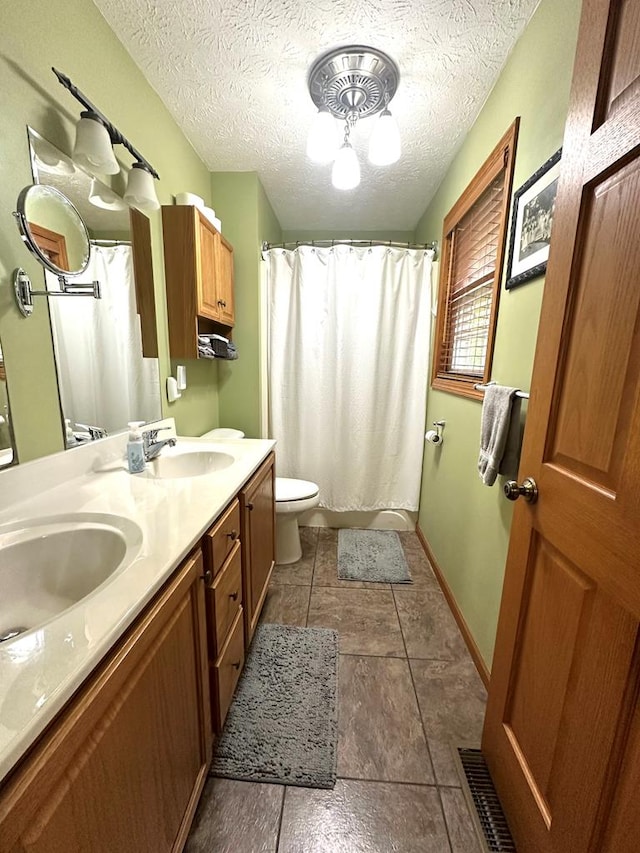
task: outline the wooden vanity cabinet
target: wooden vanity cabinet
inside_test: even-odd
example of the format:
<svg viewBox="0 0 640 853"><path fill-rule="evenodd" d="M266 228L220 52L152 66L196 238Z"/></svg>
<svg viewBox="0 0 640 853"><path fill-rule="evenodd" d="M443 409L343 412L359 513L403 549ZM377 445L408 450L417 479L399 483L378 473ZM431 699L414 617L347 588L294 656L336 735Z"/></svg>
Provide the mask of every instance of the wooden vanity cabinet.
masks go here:
<svg viewBox="0 0 640 853"><path fill-rule="evenodd" d="M233 248L197 207L184 205L162 206L164 256L170 350L172 358L198 358L197 333L218 333L228 337L234 324L233 269Z"/></svg>
<svg viewBox="0 0 640 853"><path fill-rule="evenodd" d="M238 498L234 498L204 537L207 622L213 731L220 733L244 664L245 654L243 623L242 546L240 538L240 506Z"/></svg>
<svg viewBox="0 0 640 853"><path fill-rule="evenodd" d="M275 562L275 455L272 451L261 466L245 485L239 495L240 505L245 626L245 646L248 648L256 628L267 592L269 582Z"/></svg>
<svg viewBox="0 0 640 853"><path fill-rule="evenodd" d="M54 851L104 853L158 853L183 849L210 763L212 744L208 682L202 553L198 550L183 564L65 708L6 781L0 792L0 848L11 853L50 853Z"/></svg>

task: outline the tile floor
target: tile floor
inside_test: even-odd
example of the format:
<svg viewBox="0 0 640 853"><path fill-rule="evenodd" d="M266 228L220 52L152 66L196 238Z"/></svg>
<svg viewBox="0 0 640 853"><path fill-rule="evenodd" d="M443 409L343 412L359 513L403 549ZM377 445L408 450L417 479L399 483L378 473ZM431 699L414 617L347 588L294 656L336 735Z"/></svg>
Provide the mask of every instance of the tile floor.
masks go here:
<svg viewBox="0 0 640 853"><path fill-rule="evenodd" d="M190 853L480 853L451 756L451 744L479 744L486 693L415 533L400 533L414 583L410 586L339 581L337 577L337 529L302 528L303 557L296 565L275 567L261 621L295 625L332 627L338 631L340 647L338 690L338 781L333 791L318 790L216 779L207 782L186 849Z"/></svg>

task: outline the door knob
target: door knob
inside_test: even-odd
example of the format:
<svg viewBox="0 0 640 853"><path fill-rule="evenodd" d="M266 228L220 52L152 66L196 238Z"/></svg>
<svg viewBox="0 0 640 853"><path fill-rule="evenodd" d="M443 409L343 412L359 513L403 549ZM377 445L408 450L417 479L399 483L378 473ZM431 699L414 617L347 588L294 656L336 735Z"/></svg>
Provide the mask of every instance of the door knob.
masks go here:
<svg viewBox="0 0 640 853"><path fill-rule="evenodd" d="M534 479L529 477L525 479L521 485L514 480L510 480L505 483L503 489L505 495L508 500L514 501L522 496L526 502L533 504L538 500L538 488Z"/></svg>

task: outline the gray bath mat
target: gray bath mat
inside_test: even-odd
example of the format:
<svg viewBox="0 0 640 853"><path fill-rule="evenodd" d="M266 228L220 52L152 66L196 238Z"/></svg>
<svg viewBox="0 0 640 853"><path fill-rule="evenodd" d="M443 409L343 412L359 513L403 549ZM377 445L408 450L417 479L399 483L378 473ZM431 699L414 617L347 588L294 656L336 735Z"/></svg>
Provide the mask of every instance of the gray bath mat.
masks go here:
<svg viewBox="0 0 640 853"><path fill-rule="evenodd" d="M338 579L392 583L411 583L411 577L398 534L394 531L340 529L338 535Z"/></svg>
<svg viewBox="0 0 640 853"><path fill-rule="evenodd" d="M221 736L217 744L211 770L212 775L234 779L333 789L336 779L337 709L336 701L338 640L336 631L322 628L304 628L270 624L263 624L258 627Z"/></svg>

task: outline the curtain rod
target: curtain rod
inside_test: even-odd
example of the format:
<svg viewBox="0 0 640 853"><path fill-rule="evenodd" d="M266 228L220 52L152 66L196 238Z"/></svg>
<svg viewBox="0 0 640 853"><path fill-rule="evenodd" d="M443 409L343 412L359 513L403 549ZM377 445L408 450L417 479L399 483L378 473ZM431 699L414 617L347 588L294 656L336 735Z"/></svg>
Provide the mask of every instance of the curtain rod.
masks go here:
<svg viewBox="0 0 640 853"><path fill-rule="evenodd" d="M111 246L124 245L131 246L133 241L129 240L112 240L94 239L90 239L90 244L104 247Z"/></svg>
<svg viewBox="0 0 640 853"><path fill-rule="evenodd" d="M437 253L438 245L437 241L421 244L407 242L379 240L333 239L335 240L317 240L289 241L276 243L262 242L262 251L266 251L273 248L297 248L301 246L324 247L330 247L341 245L367 247L378 246L422 250L433 250Z"/></svg>

